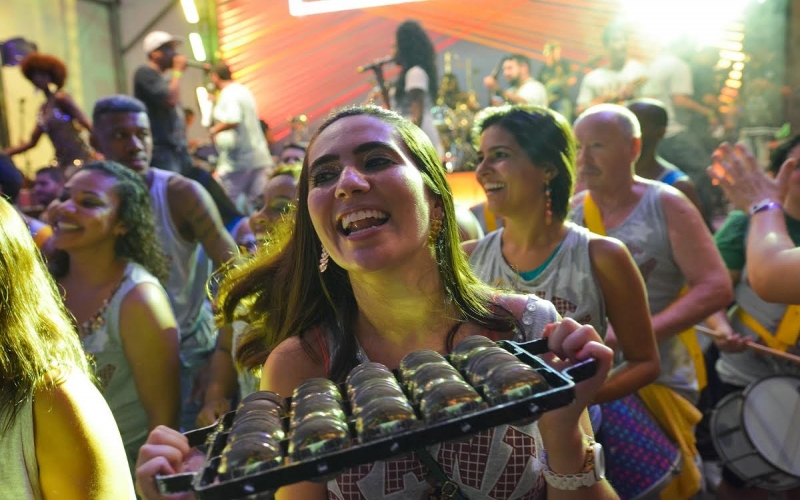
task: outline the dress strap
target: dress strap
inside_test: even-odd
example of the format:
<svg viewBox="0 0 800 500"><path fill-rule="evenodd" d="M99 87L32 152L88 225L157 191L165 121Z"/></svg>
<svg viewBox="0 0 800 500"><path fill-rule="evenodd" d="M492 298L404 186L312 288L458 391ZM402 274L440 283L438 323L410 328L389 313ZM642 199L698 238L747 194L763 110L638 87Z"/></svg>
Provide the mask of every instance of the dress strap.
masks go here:
<svg viewBox="0 0 800 500"><path fill-rule="evenodd" d="M321 354L322 354L323 360L325 367L326 373L330 373L330 356L328 348L327 343L323 337L321 330L319 326L314 326L312 330L318 342Z"/></svg>

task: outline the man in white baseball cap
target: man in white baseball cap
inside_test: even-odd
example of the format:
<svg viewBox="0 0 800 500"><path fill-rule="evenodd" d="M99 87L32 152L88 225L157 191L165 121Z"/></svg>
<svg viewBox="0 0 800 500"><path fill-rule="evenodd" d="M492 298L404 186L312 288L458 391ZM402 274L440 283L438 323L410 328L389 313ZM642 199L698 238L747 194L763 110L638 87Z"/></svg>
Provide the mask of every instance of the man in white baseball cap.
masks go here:
<svg viewBox="0 0 800 500"><path fill-rule="evenodd" d="M188 154L184 116L180 100L180 82L187 64L186 57L177 53L178 46L183 42L183 38L163 31L154 31L147 34L143 41L143 49L148 59L147 63L137 69L134 76L134 96L146 105L150 120L154 144L152 166L158 168L182 173L192 164Z"/></svg>

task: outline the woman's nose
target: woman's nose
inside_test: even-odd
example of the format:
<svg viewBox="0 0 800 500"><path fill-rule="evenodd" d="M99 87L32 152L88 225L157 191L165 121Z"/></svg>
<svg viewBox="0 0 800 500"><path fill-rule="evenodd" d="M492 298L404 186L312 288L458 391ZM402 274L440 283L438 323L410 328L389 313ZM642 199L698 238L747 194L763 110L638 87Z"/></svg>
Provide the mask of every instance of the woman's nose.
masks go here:
<svg viewBox="0 0 800 500"><path fill-rule="evenodd" d="M348 166L344 168L340 174L336 189L336 197L348 197L354 194L368 191L370 187L369 183L365 175L356 168Z"/></svg>

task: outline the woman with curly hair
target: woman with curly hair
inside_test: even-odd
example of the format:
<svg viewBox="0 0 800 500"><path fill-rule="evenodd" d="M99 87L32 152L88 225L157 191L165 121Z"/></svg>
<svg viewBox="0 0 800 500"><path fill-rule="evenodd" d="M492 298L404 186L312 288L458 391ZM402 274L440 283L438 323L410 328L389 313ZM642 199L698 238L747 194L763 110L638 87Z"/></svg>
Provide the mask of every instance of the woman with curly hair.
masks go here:
<svg viewBox="0 0 800 500"><path fill-rule="evenodd" d="M395 84L392 108L423 130L434 145L440 160L444 155L444 148L430 112L432 102L438 95L438 78L433 44L427 34L418 22L408 19L397 27L395 38L395 47L394 62L401 67L401 72Z"/></svg>
<svg viewBox="0 0 800 500"><path fill-rule="evenodd" d="M124 452L119 432L107 405L92 383L88 363L52 280L23 221L12 205L0 197L0 341L0 482L3 486L3 497L26 500L46 498L75 499L134 499L134 493L130 473L124 465Z"/></svg>
<svg viewBox="0 0 800 500"><path fill-rule="evenodd" d="M130 465L134 463L137 452L150 430L161 424L177 426L180 404L178 329L165 292L159 281L167 276L167 266L156 237L147 187L139 175L121 165L111 162L92 162L76 172L65 185L62 195L49 210L54 229L53 242L58 254L53 259L52 271L63 292L66 305L75 318L83 347L93 359L100 387L115 417L121 433Z"/></svg>
<svg viewBox="0 0 800 500"><path fill-rule="evenodd" d="M36 125L28 141L4 151L7 155L12 156L27 151L36 146L42 135L47 134L53 145L58 165L66 169L80 165L95 158L95 154L81 135L80 126L91 133L91 124L70 95L63 90L67 75L67 68L61 60L51 55L32 53L22 60L21 69L25 77L38 89L43 91L46 99L39 110Z"/></svg>

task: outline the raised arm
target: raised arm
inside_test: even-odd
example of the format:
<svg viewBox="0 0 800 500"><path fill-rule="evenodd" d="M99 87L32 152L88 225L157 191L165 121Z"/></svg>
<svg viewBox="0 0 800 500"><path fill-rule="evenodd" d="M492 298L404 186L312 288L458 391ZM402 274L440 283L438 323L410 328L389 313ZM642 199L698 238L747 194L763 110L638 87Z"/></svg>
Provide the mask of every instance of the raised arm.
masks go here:
<svg viewBox="0 0 800 500"><path fill-rule="evenodd" d="M88 378L78 373L70 373L55 386L41 389L35 395L33 406L36 456L39 470L39 481L45 499L74 500L135 499L133 486L124 449L117 425L105 400Z"/></svg>
<svg viewBox="0 0 800 500"><path fill-rule="evenodd" d="M800 264L800 248L796 248L788 233L782 210L768 209L751 216L747 244L747 259L750 285L763 300L780 303L797 303L800 299L800 280L796 279ZM746 212L756 203L769 199L779 204L784 200L788 187L789 179L797 165L797 160L791 159L784 162L776 179L770 179L764 174L750 151L742 145L731 146L725 143L713 154L713 162L708 174L717 182L734 205Z"/></svg>
<svg viewBox="0 0 800 500"><path fill-rule="evenodd" d="M137 393L148 418L148 430L152 430L159 425L163 425L177 428L179 423L180 401L179 368L179 342L177 325L166 295L158 286L152 283L141 283L134 287L123 299L120 312L120 333L124 351L132 370Z"/></svg>
<svg viewBox="0 0 800 500"><path fill-rule="evenodd" d="M624 363L614 368L609 377L598 392L595 402L600 403L616 400L633 393L657 378L660 370L660 361L647 300L647 293L640 273L626 247L620 242L610 238L596 237L589 243L589 248L594 274L601 288L605 302L607 315L615 333L625 359Z"/></svg>
<svg viewBox="0 0 800 500"><path fill-rule="evenodd" d="M728 272L708 230L699 212L686 197L676 190L670 189L661 194L661 201L668 229L669 239L675 261L687 284L688 291L663 310L653 316L653 325L657 341L664 340L682 332L714 313L726 307L733 300L733 292Z"/></svg>
<svg viewBox="0 0 800 500"><path fill-rule="evenodd" d="M27 151L35 147L38 143L43 133L43 129L38 125L37 125L32 132L31 137L28 141L19 145L15 147L9 148L3 151L3 153L9 156L13 156Z"/></svg>

